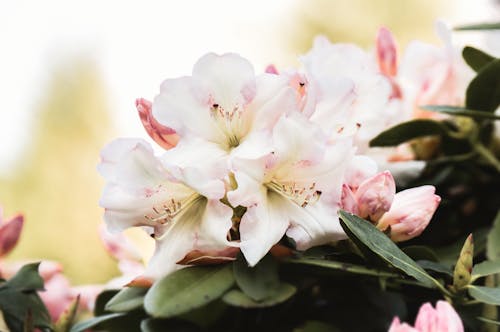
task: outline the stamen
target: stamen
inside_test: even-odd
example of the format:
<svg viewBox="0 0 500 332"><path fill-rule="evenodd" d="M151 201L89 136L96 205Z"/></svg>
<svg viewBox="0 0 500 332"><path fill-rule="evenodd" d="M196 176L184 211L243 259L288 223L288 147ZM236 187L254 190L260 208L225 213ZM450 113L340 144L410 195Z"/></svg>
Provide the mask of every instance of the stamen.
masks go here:
<svg viewBox="0 0 500 332"><path fill-rule="evenodd" d="M317 184L314 182L308 186L299 186L296 182L283 183L279 183L275 181L270 181L272 182L267 183L267 187L287 198L291 200L300 206L305 207L309 204L315 203L321 195L321 191L315 189Z"/></svg>
<svg viewBox="0 0 500 332"><path fill-rule="evenodd" d="M174 198L172 198L168 201L161 203L160 207L156 206L153 206L151 214L144 215L145 223L146 225L151 226L163 225L174 220L176 217L186 210L201 197L198 193L193 193L192 195L183 200L177 200Z"/></svg>

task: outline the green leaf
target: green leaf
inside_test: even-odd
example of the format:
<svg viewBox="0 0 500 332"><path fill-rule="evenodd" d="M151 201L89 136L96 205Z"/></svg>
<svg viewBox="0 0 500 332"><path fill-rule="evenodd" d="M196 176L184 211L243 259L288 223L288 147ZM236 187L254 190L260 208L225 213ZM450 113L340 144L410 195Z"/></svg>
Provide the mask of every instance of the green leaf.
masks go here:
<svg viewBox="0 0 500 332"><path fill-rule="evenodd" d="M500 326L500 322L490 319L483 317L475 317L480 321L494 325Z"/></svg>
<svg viewBox="0 0 500 332"><path fill-rule="evenodd" d="M468 46L467 46L462 50L462 55L465 61L473 70L477 72L486 65L496 58L478 49Z"/></svg>
<svg viewBox="0 0 500 332"><path fill-rule="evenodd" d="M170 319L166 320L158 319L153 319L149 318L151 319L146 319L141 322L140 326L141 332L163 332L167 331L184 332L197 332L201 331L200 329L191 323L179 320L174 320Z"/></svg>
<svg viewBox="0 0 500 332"><path fill-rule="evenodd" d="M233 271L236 283L245 294L256 301L260 301L270 296L270 295L280 284L278 272L278 266L272 255L267 255L254 267L249 267L243 255L239 254L237 259L233 264Z"/></svg>
<svg viewBox="0 0 500 332"><path fill-rule="evenodd" d="M445 274L451 277L453 276L453 271L451 267L452 266L446 266L440 263L432 261L426 260L418 260L417 262L419 266L421 266L424 270L431 271L443 274Z"/></svg>
<svg viewBox="0 0 500 332"><path fill-rule="evenodd" d="M500 210L499 210L493 222L492 227L487 236L486 253L487 258L492 261L496 261L500 260Z"/></svg>
<svg viewBox="0 0 500 332"><path fill-rule="evenodd" d="M361 265L357 265L349 263L343 262L339 262L330 260L309 258L292 258L284 261L286 263L304 265L308 265L320 267L328 269L350 273L374 276L381 277L397 278L401 275L392 272L369 268Z"/></svg>
<svg viewBox="0 0 500 332"><path fill-rule="evenodd" d="M428 110L452 115L465 116L471 117L477 119L487 119L500 120L500 115L489 112L474 110L470 110L466 108L456 106L442 105L423 105L425 106L420 106L420 108Z"/></svg>
<svg viewBox="0 0 500 332"><path fill-rule="evenodd" d="M420 260L424 260L436 262L438 261L438 258L434 250L427 246L419 245L412 245L404 247L400 249L411 258L416 261Z"/></svg>
<svg viewBox="0 0 500 332"><path fill-rule="evenodd" d="M274 306L283 302L287 300L294 295L296 291L296 287L292 285L285 283L281 283L275 290L272 295L264 300L259 302L255 301L251 298L241 291L237 290L232 290L225 294L222 299L226 303L230 305L239 307L248 308L261 308Z"/></svg>
<svg viewBox="0 0 500 332"><path fill-rule="evenodd" d="M345 211L341 210L340 215L341 225L348 234L351 233L376 254L391 265L416 279L426 286L431 287L437 287L442 288L442 285L430 275L414 261L408 256L393 242L383 233L369 222Z"/></svg>
<svg viewBox="0 0 500 332"><path fill-rule="evenodd" d="M466 92L466 108L472 110L476 110L490 112L494 112L500 104L500 59L495 59L485 66L479 71L474 79L470 82Z"/></svg>
<svg viewBox="0 0 500 332"><path fill-rule="evenodd" d="M448 131L447 127L440 122L427 119L418 119L399 124L388 129L379 134L369 142L371 147L378 147L395 146L415 138L432 135L447 135Z"/></svg>
<svg viewBox="0 0 500 332"><path fill-rule="evenodd" d="M171 274L156 282L149 290L144 300L144 304L146 311L154 317L167 318L178 315L193 309L204 305L223 295L234 283L232 268L231 264L219 265L221 266L190 267L179 270Z"/></svg>
<svg viewBox="0 0 500 332"><path fill-rule="evenodd" d="M494 22L492 23L485 23L471 24L458 26L453 29L457 31L476 30L496 30L500 29L500 22Z"/></svg>
<svg viewBox="0 0 500 332"><path fill-rule="evenodd" d="M44 290L44 282L38 272L39 262L36 263L33 263L24 265L11 279L4 283L0 286L0 290L6 288L19 291L27 291Z"/></svg>
<svg viewBox="0 0 500 332"><path fill-rule="evenodd" d="M474 275L472 277L474 281L478 278L494 274L496 274L500 273L500 261L484 261L480 263L475 265L474 265L472 274Z"/></svg>
<svg viewBox="0 0 500 332"><path fill-rule="evenodd" d="M482 286L470 285L467 287L470 296L479 301L485 303L495 305L500 305L500 288L484 287Z"/></svg>
<svg viewBox="0 0 500 332"><path fill-rule="evenodd" d="M146 293L149 289L137 287L128 287L123 289L114 296L107 302L105 306L105 310L109 311L118 312L126 312L142 307Z"/></svg>
<svg viewBox="0 0 500 332"><path fill-rule="evenodd" d="M85 331L90 328L95 326L103 322L111 320L125 315L125 313L110 313L112 314L101 315L103 316L98 316L93 318L76 324L71 328L70 332L80 332Z"/></svg>

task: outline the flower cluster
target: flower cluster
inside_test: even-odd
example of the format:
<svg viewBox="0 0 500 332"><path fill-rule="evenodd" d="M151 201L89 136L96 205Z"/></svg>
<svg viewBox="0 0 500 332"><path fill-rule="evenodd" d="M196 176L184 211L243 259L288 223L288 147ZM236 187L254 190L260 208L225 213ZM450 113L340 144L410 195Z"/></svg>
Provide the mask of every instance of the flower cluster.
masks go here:
<svg viewBox="0 0 500 332"><path fill-rule="evenodd" d="M395 241L404 241L419 235L429 222L440 200L430 185L397 193L394 179L389 171L378 172L390 161L408 161L415 157L408 149L389 149L381 164L367 142L387 127L419 115L412 109L423 100L445 97L437 94L455 95L454 84L443 91L434 85L452 83L456 68L454 58L440 57L441 53L425 52L436 56L425 63L405 60L398 69L395 43L388 30L382 29L379 33L375 55L353 45L332 44L323 38L318 39L310 52L301 58L304 68L280 72L273 66L257 76L247 60L235 54L206 54L194 66L192 75L163 81L154 102L139 98L135 104L148 135L164 150L159 156L145 139L119 138L103 148L99 170L107 182L100 203L105 209L105 220L110 230L119 231L132 226L143 226L156 240L156 251L145 271L145 276L155 279L172 272L183 264L214 263L232 260L240 250L250 266L254 266L286 235L299 251L347 238L338 220L339 208L368 219ZM414 45L406 53L410 59L425 45ZM421 78L408 77L416 73Z"/></svg>

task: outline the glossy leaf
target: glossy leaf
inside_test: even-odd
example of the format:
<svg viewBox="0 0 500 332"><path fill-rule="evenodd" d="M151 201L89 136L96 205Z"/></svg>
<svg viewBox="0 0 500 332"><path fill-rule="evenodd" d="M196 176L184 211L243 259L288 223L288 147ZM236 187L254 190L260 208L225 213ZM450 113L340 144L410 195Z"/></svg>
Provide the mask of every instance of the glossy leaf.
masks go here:
<svg viewBox="0 0 500 332"><path fill-rule="evenodd" d="M287 300L294 295L296 291L296 287L292 285L285 283L281 283L274 291L271 296L260 302L254 300L241 291L237 290L232 290L227 293L223 296L223 301L228 304L234 306L246 308L261 308L274 306L283 302Z"/></svg>
<svg viewBox="0 0 500 332"><path fill-rule="evenodd" d="M199 307L204 305L223 295L234 283L234 279L231 265L228 264L220 266L190 267L179 270L171 274L156 282L149 290L144 300L144 304L146 311L154 317L167 318L175 316Z"/></svg>
<svg viewBox="0 0 500 332"><path fill-rule="evenodd" d="M345 211L340 211L340 216L341 224L345 231L355 237L380 257L391 265L416 279L426 286L431 287L441 286L438 281L433 278L421 267L407 255L393 242L383 233L367 221Z"/></svg>
<svg viewBox="0 0 500 332"><path fill-rule="evenodd" d="M471 24L458 26L453 29L459 31L478 30L496 30L500 29L500 22L494 22L492 23L485 23Z"/></svg>
<svg viewBox="0 0 500 332"><path fill-rule="evenodd" d="M128 287L123 289L114 296L107 302L105 306L105 310L109 311L118 312L125 312L133 310L142 307L144 300L145 295L148 289L144 288L134 287Z"/></svg>
<svg viewBox="0 0 500 332"><path fill-rule="evenodd" d="M453 276L453 271L451 267L450 266L446 266L440 263L432 261L426 260L418 260L417 262L424 270L431 271L447 275L451 277Z"/></svg>
<svg viewBox="0 0 500 332"><path fill-rule="evenodd" d="M489 112L473 110L470 110L466 108L456 106L440 105L425 105L419 107L427 110L434 111L451 115L466 116L471 117L477 119L485 119L500 120L500 115Z"/></svg>
<svg viewBox="0 0 500 332"><path fill-rule="evenodd" d="M240 254L238 258L233 265L233 271L236 283L245 294L256 301L260 301L270 296L270 295L280 284L278 272L278 265L272 256L268 255L263 258L255 267L249 267L244 257Z"/></svg>
<svg viewBox="0 0 500 332"><path fill-rule="evenodd" d="M110 313L112 314L101 315L103 316L98 316L93 318L76 324L71 328L70 332L79 332L86 331L86 330L99 324L116 318L121 317L125 315L125 313Z"/></svg>
<svg viewBox="0 0 500 332"><path fill-rule="evenodd" d="M495 59L485 66L477 73L476 77L472 80L467 88L466 95L466 108L469 109L490 112L494 112L500 104L500 59Z"/></svg>
<svg viewBox="0 0 500 332"><path fill-rule="evenodd" d="M486 253L487 258L492 261L500 261L500 210L499 210L493 222L493 225L487 236Z"/></svg>
<svg viewBox="0 0 500 332"><path fill-rule="evenodd" d="M470 285L469 284L468 289L469 295L475 299L481 302L494 305L500 305L500 288L496 288L480 286Z"/></svg>
<svg viewBox="0 0 500 332"><path fill-rule="evenodd" d="M474 71L478 71L493 60L496 58L478 49L468 46L467 46L462 50L462 55L465 61Z"/></svg>
<svg viewBox="0 0 500 332"><path fill-rule="evenodd" d="M446 135L448 131L446 127L441 123L433 120L425 119L418 119L399 124L388 129L379 134L369 142L371 147L395 146L415 138L432 135Z"/></svg>

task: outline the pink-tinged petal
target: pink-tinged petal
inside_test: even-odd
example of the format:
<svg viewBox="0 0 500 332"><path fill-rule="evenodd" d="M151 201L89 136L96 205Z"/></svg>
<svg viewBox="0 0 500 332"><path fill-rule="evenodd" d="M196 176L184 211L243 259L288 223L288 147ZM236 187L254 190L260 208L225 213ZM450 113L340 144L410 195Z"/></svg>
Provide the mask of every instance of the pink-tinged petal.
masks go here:
<svg viewBox="0 0 500 332"><path fill-rule="evenodd" d="M449 332L463 332L464 328L461 320L459 316L451 305L445 301L438 301L435 310L429 302L422 305L417 315L415 323L415 327L418 331L425 332L432 332L436 331Z"/></svg>
<svg viewBox="0 0 500 332"><path fill-rule="evenodd" d="M39 267L39 273L45 282L49 280L53 277L57 275L62 273L63 269L62 265L58 262L45 260L43 261L42 261Z"/></svg>
<svg viewBox="0 0 500 332"><path fill-rule="evenodd" d="M173 129L165 126L161 124L153 117L152 112L152 102L142 98L136 99L136 107L140 117L142 123L146 131L153 140L158 144L165 149L169 149L173 147L178 143L179 137Z"/></svg>
<svg viewBox="0 0 500 332"><path fill-rule="evenodd" d="M356 215L359 215L359 213L357 201L354 194L348 185L344 184L342 187L341 204L341 208L344 210Z"/></svg>
<svg viewBox="0 0 500 332"><path fill-rule="evenodd" d="M389 171L384 171L362 182L355 193L356 200L358 204L359 216L362 218L370 218L373 222L378 221L383 214L389 210L395 196L396 188L394 179Z"/></svg>
<svg viewBox="0 0 500 332"><path fill-rule="evenodd" d="M72 290L73 294L76 294L76 296L80 296L79 305L79 309L88 312L93 312L95 306L95 302L98 296L103 290L103 285L84 285L82 286L73 287Z"/></svg>
<svg viewBox="0 0 500 332"><path fill-rule="evenodd" d="M57 274L53 276L48 280L45 280L44 286L45 290L38 292L41 298L50 314L52 321L56 322L59 317L70 304L76 296L73 292L70 284L67 278L61 274Z"/></svg>
<svg viewBox="0 0 500 332"><path fill-rule="evenodd" d="M356 191L360 184L367 179L373 176L377 173L377 164L372 158L362 155L355 155L349 165L346 169L344 183L348 185L352 190Z"/></svg>
<svg viewBox="0 0 500 332"><path fill-rule="evenodd" d="M391 229L391 238L396 242L405 241L420 235L427 226L431 219L441 200L439 196L435 195L435 187L428 185L409 189L400 192L395 195L390 209L382 216L377 225L377 229L386 230L390 225Z"/></svg>
<svg viewBox="0 0 500 332"><path fill-rule="evenodd" d="M118 260L124 260L141 261L141 256L138 251L126 237L126 236L120 233L118 234L114 234L109 232L103 224L99 229L100 236L103 243L107 252L113 257Z"/></svg>
<svg viewBox="0 0 500 332"><path fill-rule="evenodd" d="M395 317L392 322L389 328L388 332L423 332L412 327L406 323L401 323L398 317Z"/></svg>
<svg viewBox="0 0 500 332"><path fill-rule="evenodd" d="M249 207L243 216L240 225L240 233L241 239L240 248L247 261L250 266L255 266L283 236L289 224L287 216L287 208L289 204L286 200L278 194L270 191L262 194L267 198L260 202Z"/></svg>
<svg viewBox="0 0 500 332"><path fill-rule="evenodd" d="M391 77L395 76L397 72L397 48L396 43L392 34L387 28L383 27L379 29L377 40L377 55L378 65L381 72L385 75Z"/></svg>
<svg viewBox="0 0 500 332"><path fill-rule="evenodd" d="M278 75L279 73L279 72L274 64L271 64L267 66L265 70L265 73Z"/></svg>
<svg viewBox="0 0 500 332"><path fill-rule="evenodd" d="M6 222L0 225L0 257L4 256L11 252L14 248L19 240L22 229L23 228L24 220L23 216L19 214L15 216Z"/></svg>

